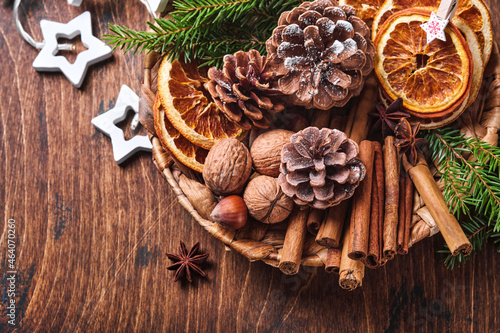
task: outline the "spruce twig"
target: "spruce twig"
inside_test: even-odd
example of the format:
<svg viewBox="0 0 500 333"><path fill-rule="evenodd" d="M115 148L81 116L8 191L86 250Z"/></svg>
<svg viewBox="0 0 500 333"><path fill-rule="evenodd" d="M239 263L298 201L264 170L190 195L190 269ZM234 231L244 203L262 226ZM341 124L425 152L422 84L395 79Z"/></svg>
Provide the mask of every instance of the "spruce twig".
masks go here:
<svg viewBox="0 0 500 333"><path fill-rule="evenodd" d="M247 51L251 49L257 49L261 54L266 55L265 43L272 33L282 12L293 9L303 1L301 0L178 0L173 3L174 11L170 13L170 19L159 18L152 22L147 22L152 31L138 31L119 25L109 25L110 33L102 38L115 48L121 48L125 53L132 50L134 54L153 51L167 56L170 60L179 59L190 61L194 59L201 60L202 65L221 65L223 56L234 53L239 50Z"/></svg>
<svg viewBox="0 0 500 333"><path fill-rule="evenodd" d="M437 163L439 172L445 185L443 194L453 214L458 216L460 212L463 213L461 224L473 247L473 253L477 252L488 239L495 238L494 242L500 253L500 148L492 146L475 138L467 138L456 130L445 128L430 132L425 136L430 143L431 157ZM468 259L461 254L453 258L445 245L445 249L438 252L449 254L444 260L447 267L451 269L456 265L460 265ZM464 156L473 156L470 160Z"/></svg>

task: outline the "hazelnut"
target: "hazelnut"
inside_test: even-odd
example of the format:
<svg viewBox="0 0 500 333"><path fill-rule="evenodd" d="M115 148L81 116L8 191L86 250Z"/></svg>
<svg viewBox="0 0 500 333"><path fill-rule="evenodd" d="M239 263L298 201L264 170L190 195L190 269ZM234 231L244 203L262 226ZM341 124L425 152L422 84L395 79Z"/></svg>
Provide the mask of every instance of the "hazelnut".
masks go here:
<svg viewBox="0 0 500 333"><path fill-rule="evenodd" d="M255 178L248 183L243 196L245 203L251 216L260 221L269 224L281 222L287 218L293 209L293 200L282 192L281 188L278 183L277 179L269 176L262 175Z"/></svg>
<svg viewBox="0 0 500 333"><path fill-rule="evenodd" d="M281 161L281 151L284 145L290 142L290 138L295 133L287 130L278 129L276 130L269 131L258 136L253 143L251 147L251 156L255 170L261 174L274 177L278 177L279 173L280 173L279 168Z"/></svg>
<svg viewBox="0 0 500 333"><path fill-rule="evenodd" d="M218 195L228 195L241 193L252 171L252 162L250 154L244 144L233 138L228 139L223 139L217 142L210 150L206 158L203 169L203 178L207 187L213 192Z"/></svg>
<svg viewBox="0 0 500 333"><path fill-rule="evenodd" d="M238 229L242 228L246 224L248 216L247 208L244 201L241 197L236 195L232 195L225 198L220 201L214 209L210 215L212 219L216 222L220 224L224 227L230 229Z"/></svg>

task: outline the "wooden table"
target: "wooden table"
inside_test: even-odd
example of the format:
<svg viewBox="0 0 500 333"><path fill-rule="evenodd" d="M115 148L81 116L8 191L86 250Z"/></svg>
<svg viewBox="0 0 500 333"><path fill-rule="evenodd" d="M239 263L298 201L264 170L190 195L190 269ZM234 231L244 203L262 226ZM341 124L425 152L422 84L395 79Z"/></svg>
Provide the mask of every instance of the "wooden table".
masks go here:
<svg viewBox="0 0 500 333"><path fill-rule="evenodd" d="M22 40L11 21L12 3L4 1L0 8L1 109L0 114L0 214L2 222L0 244L0 272L3 294L0 310L0 332L13 330L8 323L6 287L7 221L14 218L16 231L16 329L23 332L122 331L158 332L163 331L294 331L413 332L417 331L490 332L500 330L500 257L490 243L463 267L448 271L440 261L444 257L435 252L444 245L440 235L417 244L407 256L399 257L379 270L367 271L362 287L350 293L341 289L336 276L325 273L323 269L303 269L298 275L289 277L262 263L250 263L235 252L226 252L223 245L203 230L177 202L170 188L153 166L150 153L142 153L119 167L113 160L110 140L91 125L91 119L114 106L121 85L126 84L138 93L142 70L142 57L116 51L113 58L90 69L81 89L76 89L59 73L37 73L31 66L38 52ZM39 25L41 18L65 23L88 9L92 15L94 33L98 36L106 34L108 22L145 30L146 10L138 0L107 1L85 0L80 8L67 5L65 0L26 1L20 16L25 28L38 41L42 40ZM192 284L173 283L173 273L165 269L170 263L164 253L176 251L181 239L189 246L200 240L204 251L210 253L207 277ZM499 33L499 1L489 0L493 13L495 29Z"/></svg>

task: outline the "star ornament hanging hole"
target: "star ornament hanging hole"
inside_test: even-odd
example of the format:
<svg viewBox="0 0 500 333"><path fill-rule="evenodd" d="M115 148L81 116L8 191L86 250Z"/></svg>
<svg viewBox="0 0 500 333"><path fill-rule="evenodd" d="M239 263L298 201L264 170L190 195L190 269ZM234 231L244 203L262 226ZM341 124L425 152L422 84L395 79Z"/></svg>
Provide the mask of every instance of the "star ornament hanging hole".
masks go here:
<svg viewBox="0 0 500 333"><path fill-rule="evenodd" d="M110 47L106 45L92 34L91 19L90 12L86 11L66 24L45 20L40 22L42 32L44 39L44 43L43 47L33 63L33 67L38 71L47 71L52 72L61 71L75 87L80 88L83 82L84 78L89 66L106 59L112 56L112 51ZM88 49L79 53L73 65L63 56L57 55L59 50L57 38L62 38L73 39L80 34L82 44Z"/></svg>

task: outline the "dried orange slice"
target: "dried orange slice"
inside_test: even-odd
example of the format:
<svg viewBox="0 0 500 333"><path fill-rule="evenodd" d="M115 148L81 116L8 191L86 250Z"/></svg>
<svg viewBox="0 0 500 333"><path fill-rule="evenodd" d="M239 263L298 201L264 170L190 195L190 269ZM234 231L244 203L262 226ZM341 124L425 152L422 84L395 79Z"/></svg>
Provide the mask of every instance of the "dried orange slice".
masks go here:
<svg viewBox="0 0 500 333"><path fill-rule="evenodd" d="M493 42L493 34L490 15L487 7L482 0L459 0L457 10L452 22L457 25L454 18L460 18L465 21L470 28L475 32L480 47L482 51L482 60L485 65L488 61L491 53ZM431 10L436 11L441 1L431 0L386 0L380 8L378 13L373 22L372 29L372 38L375 38L378 30L387 19L393 14L401 10L418 7L426 7Z"/></svg>
<svg viewBox="0 0 500 333"><path fill-rule="evenodd" d="M453 120L458 117L457 110L461 109L470 92L473 65L472 57L467 44L460 32L453 24L449 24L445 31L446 42L437 39L427 44L426 32L419 26L430 19L430 11L422 9L407 9L399 12L391 16L380 29L374 42L376 50L375 71L384 93L393 101L400 96L403 100L403 106L409 113L423 121L422 126L429 128L437 126L432 120L442 125Z"/></svg>
<svg viewBox="0 0 500 333"><path fill-rule="evenodd" d="M155 131L163 147L167 148L180 162L192 169L201 173L203 169L203 165L209 151L194 144L181 135L179 131L175 128L169 120L159 98L157 98L153 108L154 114Z"/></svg>
<svg viewBox="0 0 500 333"><path fill-rule="evenodd" d="M482 53L477 36L472 28L468 25L466 21L459 17L455 17L453 24L460 30L468 45L471 53L472 54L473 66L471 90L468 99L467 106L471 105L475 100L478 94L481 87L485 67L485 63L483 63Z"/></svg>
<svg viewBox="0 0 500 333"><path fill-rule="evenodd" d="M209 150L217 140L229 138L244 139L246 132L228 119L223 112L218 109L207 90L204 87L204 83L209 81L206 76L202 75L195 64L182 63L176 60L171 62L164 58L160 66L158 77L158 96L165 111L165 115L171 123L180 133L183 137L196 145Z"/></svg>
<svg viewBox="0 0 500 333"><path fill-rule="evenodd" d="M355 8L357 12L356 16L357 16L367 23L367 25L371 27L374 19L378 13L380 8L384 2L384 0L339 0L339 5L349 5Z"/></svg>

